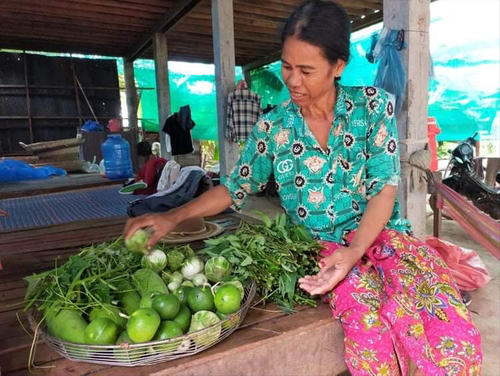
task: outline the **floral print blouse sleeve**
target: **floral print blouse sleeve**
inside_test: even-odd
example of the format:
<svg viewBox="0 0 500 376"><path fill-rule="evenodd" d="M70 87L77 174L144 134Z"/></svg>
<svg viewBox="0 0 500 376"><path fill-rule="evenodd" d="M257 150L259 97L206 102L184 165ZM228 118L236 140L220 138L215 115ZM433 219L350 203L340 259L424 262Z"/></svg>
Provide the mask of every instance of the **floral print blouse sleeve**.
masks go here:
<svg viewBox="0 0 500 376"><path fill-rule="evenodd" d="M239 210L243 208L247 200L248 195L259 192L264 190L271 174L273 169L270 139L270 133L273 122L266 117L262 117L254 127L251 134L246 141L244 149L235 167L229 176L222 182L228 189L233 201L235 210Z"/></svg>
<svg viewBox="0 0 500 376"><path fill-rule="evenodd" d="M397 186L400 180L400 160L398 142L397 127L394 114L394 100L392 96L379 88L379 95L374 106L371 102L369 106L377 108L372 113L369 119L369 125L367 129L367 141L366 150L367 154L366 175L366 191L367 199L374 197L382 190L385 185L392 185Z"/></svg>

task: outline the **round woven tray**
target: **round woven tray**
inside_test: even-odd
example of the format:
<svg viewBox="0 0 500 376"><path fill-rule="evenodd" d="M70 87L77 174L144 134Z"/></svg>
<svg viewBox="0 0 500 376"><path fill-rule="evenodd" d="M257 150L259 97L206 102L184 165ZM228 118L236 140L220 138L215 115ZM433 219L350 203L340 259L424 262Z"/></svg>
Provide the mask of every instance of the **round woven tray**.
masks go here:
<svg viewBox="0 0 500 376"><path fill-rule="evenodd" d="M150 365L196 354L220 342L236 330L243 320L255 295L256 289L255 283L251 283L249 286L245 286L245 293L240 310L228 316L228 318L202 330L165 340L127 345L90 345L67 342L53 337L47 333L46 327L42 325L36 330L36 320L33 314L27 315L32 328L49 347L64 357L74 361L121 366L135 366Z"/></svg>

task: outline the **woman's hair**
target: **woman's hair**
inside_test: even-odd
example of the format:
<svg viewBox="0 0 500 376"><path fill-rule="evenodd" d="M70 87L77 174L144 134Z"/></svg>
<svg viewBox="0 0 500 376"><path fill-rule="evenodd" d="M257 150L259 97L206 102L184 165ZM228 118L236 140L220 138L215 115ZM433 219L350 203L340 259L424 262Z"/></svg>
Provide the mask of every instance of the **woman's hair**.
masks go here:
<svg viewBox="0 0 500 376"><path fill-rule="evenodd" d="M298 7L293 12L289 17L282 32L282 44L284 44L287 38L291 36L295 36L303 41L319 47L331 64L336 63L339 58L347 62L350 55L350 37L351 29L349 17L343 8L339 5L330 0L308 0Z"/></svg>

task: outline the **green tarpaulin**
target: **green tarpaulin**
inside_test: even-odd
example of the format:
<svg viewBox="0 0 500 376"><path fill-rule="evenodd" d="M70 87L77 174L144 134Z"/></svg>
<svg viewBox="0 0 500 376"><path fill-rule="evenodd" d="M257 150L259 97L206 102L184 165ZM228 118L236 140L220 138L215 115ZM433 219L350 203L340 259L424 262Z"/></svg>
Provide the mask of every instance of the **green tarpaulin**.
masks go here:
<svg viewBox="0 0 500 376"><path fill-rule="evenodd" d="M491 136L492 125L499 112L500 104L500 59L499 55L500 33L498 18L500 11L500 1L481 1L481 7L474 7L473 2L442 0L431 4L430 48L433 63L434 77L429 81L429 116L434 116L443 132L438 136L438 140L461 140L476 131L481 132L481 137ZM186 103L191 106L193 118L196 123L193 133L194 139L217 140L214 68L210 65L169 62L169 77L173 112ZM357 32L352 35L352 55L341 82L347 85L371 85L374 81L376 65L370 63L364 58L370 47L370 38L372 33L380 30L381 24ZM141 102L139 115L146 130L158 131L156 92L147 88L155 88L154 63L150 60L137 60L134 65L136 81L140 89ZM277 62L251 72L253 90L262 95L262 105L278 104L288 98L288 93L281 81L280 63ZM119 73L124 72L119 59ZM237 69L237 77L241 77L241 69Z"/></svg>

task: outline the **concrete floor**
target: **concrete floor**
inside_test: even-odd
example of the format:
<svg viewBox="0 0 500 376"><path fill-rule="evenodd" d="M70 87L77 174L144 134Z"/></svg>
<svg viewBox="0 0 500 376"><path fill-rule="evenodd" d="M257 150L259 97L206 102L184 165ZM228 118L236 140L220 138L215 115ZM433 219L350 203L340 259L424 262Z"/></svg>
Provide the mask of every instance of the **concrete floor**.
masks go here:
<svg viewBox="0 0 500 376"><path fill-rule="evenodd" d="M466 248L476 250L487 267L491 277L491 281L485 286L475 291L471 292L472 301L469 307L474 321L481 333L484 358L483 365L483 376L500 376L500 357L498 354L500 347L500 261L494 257L485 249L468 236L456 222L443 218L442 225L442 233L441 238L449 241ZM255 209L263 212L272 217L281 212L282 210L278 199L274 198L260 197L251 196L243 212L248 215L255 216ZM426 225L427 234L432 235L432 213L428 206L428 215Z"/></svg>

